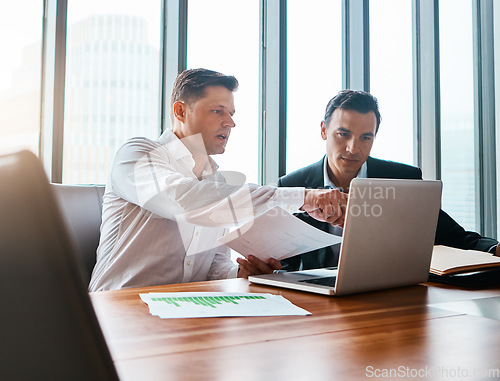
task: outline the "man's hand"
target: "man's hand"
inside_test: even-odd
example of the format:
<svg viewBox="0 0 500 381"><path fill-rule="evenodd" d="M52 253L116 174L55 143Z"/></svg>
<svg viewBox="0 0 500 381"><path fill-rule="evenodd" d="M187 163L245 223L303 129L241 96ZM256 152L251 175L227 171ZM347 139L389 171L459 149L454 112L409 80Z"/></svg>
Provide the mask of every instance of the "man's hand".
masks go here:
<svg viewBox="0 0 500 381"><path fill-rule="evenodd" d="M306 189L305 192L304 204L300 209L307 212L312 217L320 221L328 222L333 225L337 225L343 227L348 198L348 194L341 192L336 189Z"/></svg>
<svg viewBox="0 0 500 381"><path fill-rule="evenodd" d="M250 275L255 275L273 273L273 271L281 269L281 264L277 259L271 258L268 263L264 262L252 255L248 255L248 259L242 258L237 258L237 262L239 265L238 278L246 278Z"/></svg>

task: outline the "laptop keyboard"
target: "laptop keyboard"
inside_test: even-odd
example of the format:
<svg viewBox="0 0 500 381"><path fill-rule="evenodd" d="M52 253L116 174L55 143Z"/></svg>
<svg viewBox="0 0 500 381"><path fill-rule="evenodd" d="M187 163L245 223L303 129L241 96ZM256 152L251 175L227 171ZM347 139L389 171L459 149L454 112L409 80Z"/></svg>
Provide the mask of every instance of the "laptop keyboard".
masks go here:
<svg viewBox="0 0 500 381"><path fill-rule="evenodd" d="M332 276L328 277L325 277L309 279L301 280L299 282L314 284L322 285L326 286L333 287L335 286L336 278L336 276Z"/></svg>

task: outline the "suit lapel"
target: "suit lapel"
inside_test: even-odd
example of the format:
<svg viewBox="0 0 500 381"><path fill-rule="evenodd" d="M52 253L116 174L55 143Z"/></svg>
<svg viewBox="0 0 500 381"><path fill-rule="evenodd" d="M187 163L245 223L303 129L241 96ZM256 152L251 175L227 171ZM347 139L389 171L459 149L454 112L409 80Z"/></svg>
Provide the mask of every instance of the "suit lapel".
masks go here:
<svg viewBox="0 0 500 381"><path fill-rule="evenodd" d="M323 170L324 166L324 160L326 160L326 155L319 161L312 166L305 179L304 184L306 188L310 188L314 189L324 187L324 174Z"/></svg>
<svg viewBox="0 0 500 381"><path fill-rule="evenodd" d="M379 169L380 167L378 164L377 160L372 158L373 157L368 157L367 162L366 160L367 166L367 178L374 178L381 177L379 173Z"/></svg>

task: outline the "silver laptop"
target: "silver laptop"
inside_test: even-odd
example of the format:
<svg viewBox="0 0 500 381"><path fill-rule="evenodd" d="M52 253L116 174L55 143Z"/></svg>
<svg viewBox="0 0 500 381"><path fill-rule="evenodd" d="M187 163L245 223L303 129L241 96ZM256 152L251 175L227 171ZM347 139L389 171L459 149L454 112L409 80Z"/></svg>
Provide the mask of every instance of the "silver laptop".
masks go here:
<svg viewBox="0 0 500 381"><path fill-rule="evenodd" d="M250 276L250 282L329 295L343 295L418 284L427 281L440 206L442 185L441 181L427 180L373 179L356 179L352 179L339 259L338 268L330 268Z"/></svg>

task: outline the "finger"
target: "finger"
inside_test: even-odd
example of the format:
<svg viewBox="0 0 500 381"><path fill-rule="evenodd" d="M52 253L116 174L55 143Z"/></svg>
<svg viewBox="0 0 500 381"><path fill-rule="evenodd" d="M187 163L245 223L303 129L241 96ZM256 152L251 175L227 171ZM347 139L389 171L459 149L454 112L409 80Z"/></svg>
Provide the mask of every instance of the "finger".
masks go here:
<svg viewBox="0 0 500 381"><path fill-rule="evenodd" d="M270 267L274 270L280 270L282 266L281 267L281 262L273 258L271 258L268 263Z"/></svg>
<svg viewBox="0 0 500 381"><path fill-rule="evenodd" d="M337 205L334 212L329 217L326 222L327 222L333 225L337 225L338 226L343 225L345 218L345 209L341 205Z"/></svg>
<svg viewBox="0 0 500 381"><path fill-rule="evenodd" d="M342 194L342 196L339 200L339 203L342 208L345 209L347 208L348 200L348 195L346 194Z"/></svg>
<svg viewBox="0 0 500 381"><path fill-rule="evenodd" d="M331 216L333 216L342 217L343 215L342 209L340 203L339 205L338 199L334 205L332 205L332 212Z"/></svg>
<svg viewBox="0 0 500 381"><path fill-rule="evenodd" d="M244 259L238 258L237 261L239 265L238 277L242 278L246 278L250 275L257 275L255 266L252 266L248 261Z"/></svg>
<svg viewBox="0 0 500 381"><path fill-rule="evenodd" d="M326 220L335 213L334 210L334 205L327 203L320 208L322 216Z"/></svg>
<svg viewBox="0 0 500 381"><path fill-rule="evenodd" d="M343 225L344 221L344 220L343 216L330 216L332 217L328 218L326 222L327 222L334 226L338 226Z"/></svg>
<svg viewBox="0 0 500 381"><path fill-rule="evenodd" d="M274 269L267 263L252 255L249 255L248 259L251 264L256 268L259 273L272 273Z"/></svg>
<svg viewBox="0 0 500 381"><path fill-rule="evenodd" d="M238 262L249 274L250 275L257 275L262 274L262 272L258 266L251 262L255 260L255 257L252 261L249 256L246 260L244 259L240 259L242 260Z"/></svg>
<svg viewBox="0 0 500 381"><path fill-rule="evenodd" d="M240 266L238 268L237 277L240 278L246 278L250 275L248 271L244 267Z"/></svg>
<svg viewBox="0 0 500 381"><path fill-rule="evenodd" d="M329 220L333 221L336 219L336 215L335 217L325 215L324 213L320 213L319 211L315 211L314 213L308 213L310 216L319 221L326 222L330 221Z"/></svg>
<svg viewBox="0 0 500 381"><path fill-rule="evenodd" d="M328 206L327 202L329 201L323 199L319 199L316 203L316 210L313 212L320 218L317 218L325 222L329 215Z"/></svg>
<svg viewBox="0 0 500 381"><path fill-rule="evenodd" d="M324 208L324 217L327 222L331 222L336 220L342 216L343 215L341 207L336 200L333 200L333 203L329 205Z"/></svg>
<svg viewBox="0 0 500 381"><path fill-rule="evenodd" d="M327 221L323 218L323 214L321 212L320 214L317 209L313 211L309 211L308 214L313 218L319 221L321 221L325 222Z"/></svg>
<svg viewBox="0 0 500 381"><path fill-rule="evenodd" d="M343 228L345 221L343 217L340 217L335 220L331 219L333 220L326 221L329 223L333 226L338 226Z"/></svg>

